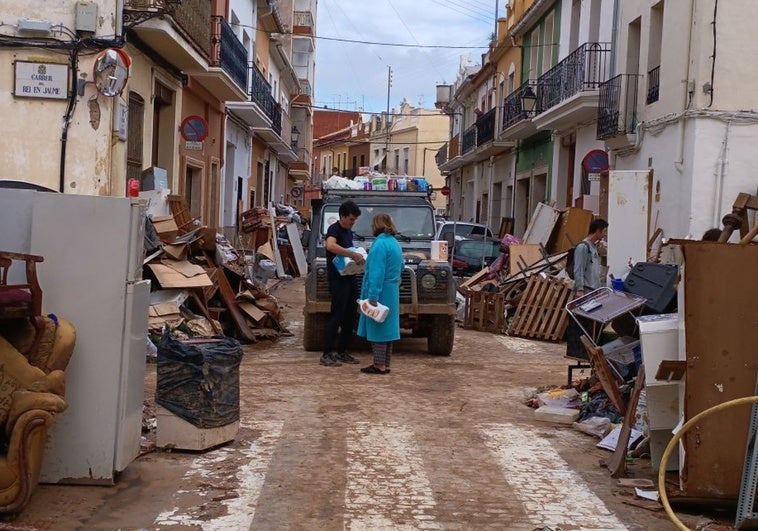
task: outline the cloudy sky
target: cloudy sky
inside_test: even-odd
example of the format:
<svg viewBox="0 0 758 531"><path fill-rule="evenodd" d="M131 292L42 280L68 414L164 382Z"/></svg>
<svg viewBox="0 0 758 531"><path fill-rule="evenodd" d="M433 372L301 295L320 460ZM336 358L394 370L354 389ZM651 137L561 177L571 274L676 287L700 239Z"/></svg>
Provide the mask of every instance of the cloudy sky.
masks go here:
<svg viewBox="0 0 758 531"><path fill-rule="evenodd" d="M435 88L438 83L452 83L455 79L460 56L467 55L478 64L495 28L495 4L503 17L505 0L319 0L317 19L315 106L370 112L386 111L388 66L392 67L392 86L390 94L390 106L395 107L406 97L411 104L433 109L436 95ZM337 41L329 38L379 43L398 43L414 46L400 47ZM464 49L416 47L418 45L472 47Z"/></svg>

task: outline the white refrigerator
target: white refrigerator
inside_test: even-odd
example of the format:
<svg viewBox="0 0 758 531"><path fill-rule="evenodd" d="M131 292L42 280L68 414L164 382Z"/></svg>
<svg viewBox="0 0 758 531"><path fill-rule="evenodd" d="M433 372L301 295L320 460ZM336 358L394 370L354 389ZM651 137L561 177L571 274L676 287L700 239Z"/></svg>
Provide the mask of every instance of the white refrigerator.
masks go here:
<svg viewBox="0 0 758 531"><path fill-rule="evenodd" d="M43 312L55 314L70 321L77 330L76 345L66 373L66 397L68 409L56 417L49 432L40 481L51 483L109 484L139 454L141 433L150 280L142 280L145 207L139 199L79 195L0 189L0 249L43 255L45 261L37 265L39 281L43 291Z"/></svg>

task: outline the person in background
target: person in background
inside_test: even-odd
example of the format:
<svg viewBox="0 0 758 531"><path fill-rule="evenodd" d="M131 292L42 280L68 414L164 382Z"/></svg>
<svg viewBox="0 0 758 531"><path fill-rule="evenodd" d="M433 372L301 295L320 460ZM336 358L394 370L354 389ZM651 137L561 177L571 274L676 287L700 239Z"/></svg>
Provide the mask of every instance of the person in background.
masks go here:
<svg viewBox="0 0 758 531"><path fill-rule="evenodd" d="M608 224L604 219L599 218L592 221L590 225L588 234L586 238L576 246L574 257L574 277L575 283L574 287L575 297L579 297L600 287L601 266L600 259L597 247L598 242L607 238Z"/></svg>
<svg viewBox="0 0 758 531"><path fill-rule="evenodd" d="M572 300L600 287L601 271L600 257L597 248L597 243L607 237L608 229L608 222L601 218L592 221L588 230L588 235L574 249L574 285ZM588 355L581 342L582 330L572 317L568 320L567 337L567 347L566 356L574 358L587 359Z"/></svg>
<svg viewBox="0 0 758 531"><path fill-rule="evenodd" d="M370 305L374 305L378 302L389 308L389 313L383 322L379 323L363 314L359 316L358 335L367 339L371 344L374 358L373 364L360 369L361 372L371 374L389 374L393 342L400 338L399 312L400 308L399 288L404 264L402 249L395 237L397 230L391 217L386 214L377 214L372 221L372 232L376 238L370 249L366 263L360 299L368 299Z"/></svg>
<svg viewBox="0 0 758 531"><path fill-rule="evenodd" d="M722 230L717 228L711 228L704 233L700 241L713 241L718 242L721 236Z"/></svg>
<svg viewBox="0 0 758 531"><path fill-rule="evenodd" d="M364 263L364 258L360 253L350 250L353 246L353 237L352 228L361 212L358 206L351 200L346 200L338 207L339 220L330 225L326 234L326 246L327 277L331 298L331 312L327 326L324 345L320 363L326 366L339 366L343 363L360 363L347 352L353 337L357 314L358 285L355 275L341 275L334 265L333 260L337 255L351 258L358 264ZM336 341L337 353L332 352Z"/></svg>

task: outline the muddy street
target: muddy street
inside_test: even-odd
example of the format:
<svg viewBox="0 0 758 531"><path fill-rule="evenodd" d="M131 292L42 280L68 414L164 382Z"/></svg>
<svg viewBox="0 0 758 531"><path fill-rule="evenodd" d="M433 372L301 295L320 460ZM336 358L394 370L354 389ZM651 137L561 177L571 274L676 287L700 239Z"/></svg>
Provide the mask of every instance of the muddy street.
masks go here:
<svg viewBox="0 0 758 531"><path fill-rule="evenodd" d="M565 383L567 362L563 357L564 346L458 329L452 357L427 356L424 338L399 341L390 375L366 375L357 370L371 361L365 346L354 352L363 364L325 367L318 364L318 353L302 351L302 279L281 281L272 291L282 306L292 337L246 346L240 374L241 428L236 441L207 452L152 451L133 461L113 487L41 485L20 518L3 526L18 530L194 529L214 530L279 529L369 530L388 529L500 529L529 531L546 526L565 529L675 529L663 512L648 511L622 503L633 495L619 488L597 461L608 453L593 446L597 440L569 428L533 421L533 411L523 404L523 388ZM654 477L647 459L629 467L636 477ZM152 403L155 383L155 364L148 364L146 400Z"/></svg>

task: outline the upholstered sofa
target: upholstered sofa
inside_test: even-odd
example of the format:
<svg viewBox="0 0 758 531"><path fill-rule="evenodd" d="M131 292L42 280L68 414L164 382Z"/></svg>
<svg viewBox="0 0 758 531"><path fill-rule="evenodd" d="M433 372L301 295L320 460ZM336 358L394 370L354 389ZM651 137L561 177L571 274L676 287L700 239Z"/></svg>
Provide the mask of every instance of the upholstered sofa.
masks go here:
<svg viewBox="0 0 758 531"><path fill-rule="evenodd" d="M67 406L65 398L65 371L72 353L75 341L75 329L67 320L50 317L40 317L44 324L39 333L40 325L25 319L0 322L0 507L0 513L18 514L28 502L38 482L48 431L56 414L65 410Z"/></svg>

